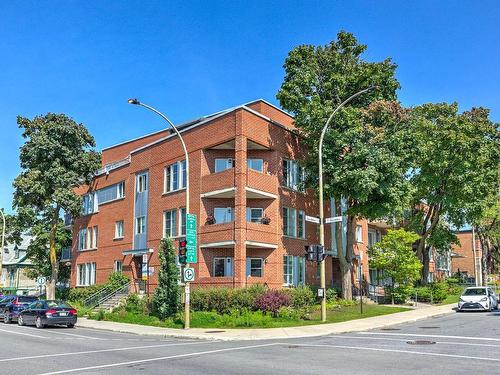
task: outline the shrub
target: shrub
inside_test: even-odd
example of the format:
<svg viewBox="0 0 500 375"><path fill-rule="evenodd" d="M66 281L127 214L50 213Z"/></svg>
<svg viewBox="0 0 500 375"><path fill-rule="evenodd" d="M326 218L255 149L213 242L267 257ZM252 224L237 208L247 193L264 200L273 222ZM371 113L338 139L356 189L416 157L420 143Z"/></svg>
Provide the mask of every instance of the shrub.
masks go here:
<svg viewBox="0 0 500 375"><path fill-rule="evenodd" d="M341 294L338 289L334 288L328 288L326 291L326 297L327 303L332 303L336 301L338 299Z"/></svg>
<svg viewBox="0 0 500 375"><path fill-rule="evenodd" d="M306 308L315 304L315 296L313 292L310 287L306 286L300 286L295 288L285 289L284 292L289 296L290 300L290 305L295 308Z"/></svg>
<svg viewBox="0 0 500 375"><path fill-rule="evenodd" d="M106 286L108 286L112 288L113 289L118 289L119 287L124 285L130 281L129 277L127 276L121 272L114 272L110 274L109 274L107 279Z"/></svg>
<svg viewBox="0 0 500 375"><path fill-rule="evenodd" d="M415 297L418 303L418 301L423 302L430 302L431 300L431 289L428 287L417 287L415 288L414 289L414 299Z"/></svg>
<svg viewBox="0 0 500 375"><path fill-rule="evenodd" d="M450 286L451 286L455 285L460 284L460 279L457 277L450 277L446 279L446 283Z"/></svg>
<svg viewBox="0 0 500 375"><path fill-rule="evenodd" d="M77 301L82 302L89 297L94 294L106 287L106 284L100 284L98 285L94 285L86 287L82 287L74 288L71 289L68 294L67 299L73 301Z"/></svg>
<svg viewBox="0 0 500 375"><path fill-rule="evenodd" d="M241 310L246 309L250 310L255 309L255 301L258 296L265 294L267 290L264 286L256 285L240 289L220 288L202 288L194 289L191 293L191 309L194 311L213 311L219 314L228 314L232 309Z"/></svg>
<svg viewBox="0 0 500 375"><path fill-rule="evenodd" d="M99 310L95 316L95 319L99 321L101 321L105 319L105 311L101 309L102 310Z"/></svg>
<svg viewBox="0 0 500 375"><path fill-rule="evenodd" d="M276 290L271 290L258 297L255 302L255 307L259 310L265 312L271 312L275 317L281 307L290 305L290 297L285 292Z"/></svg>
<svg viewBox="0 0 500 375"><path fill-rule="evenodd" d="M310 312L308 308L295 308L291 306L283 306L278 310L277 314L277 317L280 318L287 320L296 320L309 319L309 316Z"/></svg>
<svg viewBox="0 0 500 375"><path fill-rule="evenodd" d="M124 306L118 308L118 310L124 310L131 313L140 314L148 314L149 312L148 300L144 296L144 298L139 297L139 295L135 293L128 295Z"/></svg>
<svg viewBox="0 0 500 375"><path fill-rule="evenodd" d="M447 298L449 292L448 291L448 285L444 282L435 282L430 285L430 287L432 291L433 302L439 303L443 301Z"/></svg>
<svg viewBox="0 0 500 375"><path fill-rule="evenodd" d="M406 285L404 286L398 286L393 288L391 287L386 287L386 294L391 300L393 299L395 303L400 304L406 303L407 300L412 296L413 292L413 287L411 286Z"/></svg>

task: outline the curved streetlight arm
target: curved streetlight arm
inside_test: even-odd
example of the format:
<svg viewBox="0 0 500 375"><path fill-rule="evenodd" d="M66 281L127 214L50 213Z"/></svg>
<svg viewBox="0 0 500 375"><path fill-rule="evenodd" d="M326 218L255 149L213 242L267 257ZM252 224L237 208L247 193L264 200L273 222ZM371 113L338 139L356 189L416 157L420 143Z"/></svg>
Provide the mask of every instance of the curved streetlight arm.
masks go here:
<svg viewBox="0 0 500 375"><path fill-rule="evenodd" d="M176 134L179 138L182 145L185 156L186 166L186 215L190 212L189 195L189 158L187 148L183 139L183 138L177 128L170 119L161 112L154 108L144 103L143 103L136 99L130 99L128 102L131 104L138 105L142 106L151 111L155 113L164 119L172 128Z"/></svg>
<svg viewBox="0 0 500 375"><path fill-rule="evenodd" d="M329 117L322 130L319 142L319 148L318 152L319 156L319 199L320 233L320 245L324 247L325 246L324 231L324 214L323 191L323 142L327 129L338 110L358 96L373 89L377 89L377 86L371 86L352 95L337 106ZM321 288L326 289L325 260L323 259L320 264L320 276ZM325 292L321 301L321 317L322 321L326 321L326 292Z"/></svg>

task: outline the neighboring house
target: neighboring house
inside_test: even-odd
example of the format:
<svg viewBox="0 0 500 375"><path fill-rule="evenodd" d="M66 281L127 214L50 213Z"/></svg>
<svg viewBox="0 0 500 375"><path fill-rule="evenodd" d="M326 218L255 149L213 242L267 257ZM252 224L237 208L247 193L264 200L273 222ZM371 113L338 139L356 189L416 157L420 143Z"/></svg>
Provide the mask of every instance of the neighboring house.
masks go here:
<svg viewBox="0 0 500 375"><path fill-rule="evenodd" d="M456 232L458 238L460 243L452 246L451 269L451 274L456 274L460 273L461 276L468 279L472 282L475 280L475 270L474 251L472 229L468 230L464 230ZM478 263L482 256L481 248L478 236L476 236L476 257Z"/></svg>
<svg viewBox="0 0 500 375"><path fill-rule="evenodd" d="M33 294L37 292L38 288L35 280L31 279L26 276L26 270L31 267L31 261L27 257L27 248L31 241L32 237L27 235L22 235L22 240L21 245L9 244L4 248L3 267L1 278L1 283L4 287L2 288L4 293L15 294Z"/></svg>
<svg viewBox="0 0 500 375"><path fill-rule="evenodd" d="M314 190L303 191L301 185L305 173L297 162L305 157L305 152L291 115L262 100L252 102L197 119L179 126L189 152L191 213L196 214L198 222L198 262L191 265L197 274L193 285L240 287L255 284L265 284L274 289L306 283L319 285L318 264L305 261L305 245L318 243L318 224L306 220L306 216L318 217L318 205ZM160 240L166 236L173 238L177 247L178 239L185 235L186 164L179 139L170 128L106 148L102 153L102 168L96 174L90 186L81 186L77 192L83 196L83 216L67 222L73 229L71 286L85 286L104 282L112 271L124 272L133 280L135 290L144 291L147 287L142 280L149 266L152 275L147 282L151 291L156 286L159 263L158 250ZM354 280L362 272L367 281L376 274L368 268L367 246L380 240L387 228L387 224L359 221ZM329 257L326 263L328 286L340 286L338 259ZM326 245L331 246L332 225L326 225ZM325 206L325 217L332 216L328 202Z"/></svg>

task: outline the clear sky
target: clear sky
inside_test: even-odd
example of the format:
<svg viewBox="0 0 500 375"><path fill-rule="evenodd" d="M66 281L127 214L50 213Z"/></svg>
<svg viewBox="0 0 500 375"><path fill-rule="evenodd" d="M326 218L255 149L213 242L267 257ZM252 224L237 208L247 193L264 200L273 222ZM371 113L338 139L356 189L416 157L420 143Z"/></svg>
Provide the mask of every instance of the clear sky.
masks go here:
<svg viewBox="0 0 500 375"><path fill-rule="evenodd" d="M404 105L414 105L426 102L458 101L463 109L481 105L491 109L493 119L500 123L500 1L434 1L334 1L236 1L93 1L2 1L0 6L0 206L10 210L12 195L12 181L19 172L19 148L23 142L16 122L16 115L31 117L49 112L65 113L88 127L101 148L163 128L165 123L146 110L126 104L129 97L136 97L162 110L176 123L259 98L277 103L275 96L283 77L283 63L288 51L299 44L325 44L334 39L339 30L351 31L369 47L365 58L375 61L391 56L398 65L397 75L402 85L399 96Z"/></svg>

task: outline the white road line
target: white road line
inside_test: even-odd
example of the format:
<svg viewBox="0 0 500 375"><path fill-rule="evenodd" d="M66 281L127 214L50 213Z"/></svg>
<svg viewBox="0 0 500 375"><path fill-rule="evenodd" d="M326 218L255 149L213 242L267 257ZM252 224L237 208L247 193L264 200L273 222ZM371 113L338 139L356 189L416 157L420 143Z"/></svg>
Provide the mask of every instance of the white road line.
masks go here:
<svg viewBox="0 0 500 375"><path fill-rule="evenodd" d="M360 332L357 334L364 335L375 335L398 336L405 336L420 337L439 338L462 339L470 340L485 341L491 341L500 342L500 338L493 338L477 337L463 336L441 335L416 334L410 333L393 333L371 332Z"/></svg>
<svg viewBox="0 0 500 375"><path fill-rule="evenodd" d="M206 344L206 342L190 342L188 343L162 344L155 345L141 346L130 347L122 348L115 348L95 350L75 352L60 353L52 354L40 355L0 359L0 363L3 362L9 362L25 360L34 359L54 357L70 356L75 355L91 354L96 353L114 352L134 350L155 348L176 346L189 345L193 345Z"/></svg>
<svg viewBox="0 0 500 375"><path fill-rule="evenodd" d="M424 352L405 350L392 349L374 348L370 347L350 346L339 345L317 344L296 344L297 346L302 347L317 347L336 348L341 349L374 351L379 352L402 353L416 355L434 356L441 357L445 357L463 359L471 359L476 360L496 362L500 362L500 358L493 358L483 357L469 356L450 354L430 352Z"/></svg>
<svg viewBox="0 0 500 375"><path fill-rule="evenodd" d="M49 339L49 337L36 335L32 334L25 333L13 331L2 329L0 329L0 331L9 333L14 334L27 336L34 337L38 338Z"/></svg>
<svg viewBox="0 0 500 375"><path fill-rule="evenodd" d="M269 344L254 345L239 347L221 349L205 351L190 353L161 357L151 358L140 360L138 360L101 365L63 370L40 374L41 375L51 375L69 373L81 371L85 371L92 370L115 367L133 365L135 364L146 363L171 359L183 358L202 355L213 354L217 353L234 351L257 348L280 345L284 345L279 343L267 343Z"/></svg>
<svg viewBox="0 0 500 375"><path fill-rule="evenodd" d="M42 331L45 333L51 334L49 333L55 334L80 338L83 338L93 340L105 340L104 338L100 338L96 337L81 335L68 333L56 331L52 329L46 329ZM17 327L26 331L34 331L37 329L24 326L25 327ZM52 337L50 337L43 337L48 339Z"/></svg>
<svg viewBox="0 0 500 375"><path fill-rule="evenodd" d="M409 339L400 339L381 337L369 337L349 336L339 335L337 336L333 335L327 337L332 338L344 339L373 340L383 340L388 341L407 342ZM437 344L461 345L468 346L491 347L500 348L500 345L487 344L475 343L469 343L450 341L436 341Z"/></svg>

